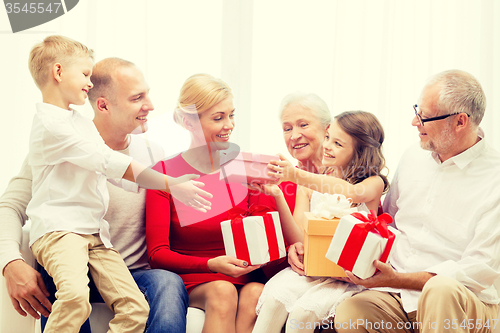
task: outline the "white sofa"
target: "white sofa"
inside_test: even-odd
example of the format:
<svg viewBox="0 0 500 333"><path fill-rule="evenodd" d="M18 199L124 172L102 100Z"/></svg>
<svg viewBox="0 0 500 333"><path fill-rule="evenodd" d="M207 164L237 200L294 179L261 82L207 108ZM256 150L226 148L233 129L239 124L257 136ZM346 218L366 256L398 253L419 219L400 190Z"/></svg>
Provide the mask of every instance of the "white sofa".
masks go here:
<svg viewBox="0 0 500 333"><path fill-rule="evenodd" d="M6 289L5 279L1 275L0 282L0 333L40 333L40 322L29 316L23 317L16 312L12 305ZM108 323L113 315L112 311L103 303L92 303L92 311L90 317L90 321L92 333L105 333L108 329ZM204 311L196 308L189 307L187 317L187 333L201 333L205 316ZM23 257L27 263L33 266L35 265L35 260L32 255L28 245L29 241L29 221L23 229L23 238L21 250Z"/></svg>
<svg viewBox="0 0 500 333"><path fill-rule="evenodd" d="M0 333L40 333L40 325L39 321L35 321L31 316L25 317L20 316L14 309L8 296L5 284L5 279L1 275L0 280ZM108 328L108 323L112 316L111 310L103 303L93 303L90 318L92 333L105 333ZM187 317L187 333L201 333L205 317L204 311L196 308L189 307ZM29 224L23 228L22 254L28 264L34 266L35 261L28 246L29 232ZM498 322L492 333L500 333L500 322ZM500 318L500 310L497 317Z"/></svg>

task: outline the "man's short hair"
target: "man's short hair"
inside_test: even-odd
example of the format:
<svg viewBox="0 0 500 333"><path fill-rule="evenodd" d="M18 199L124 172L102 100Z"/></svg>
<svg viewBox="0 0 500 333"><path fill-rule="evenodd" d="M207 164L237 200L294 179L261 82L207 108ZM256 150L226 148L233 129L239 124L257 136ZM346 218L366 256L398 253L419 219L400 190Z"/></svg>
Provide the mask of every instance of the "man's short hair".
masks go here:
<svg viewBox="0 0 500 333"><path fill-rule="evenodd" d="M89 57L94 61L94 51L81 43L65 36L55 35L46 37L42 42L37 44L31 49L29 57L29 70L38 88L42 88L47 82L52 66L56 63L62 63L69 64L77 58L85 57Z"/></svg>
<svg viewBox="0 0 500 333"><path fill-rule="evenodd" d="M483 90L480 84L476 78L470 74L464 71L454 69L441 72L432 77L427 84L427 86L437 84L441 85L437 104L440 114L445 114L459 112L467 113L470 117L471 121L475 126L479 126L483 118L486 106L486 98Z"/></svg>
<svg viewBox="0 0 500 333"><path fill-rule="evenodd" d="M110 93L113 89L114 84L113 75L118 68L124 67L135 66L135 64L129 61L119 58L111 57L113 58L107 58L100 61L94 65L93 73L91 77L91 81L93 84L93 88L89 90L88 96L89 100L93 106L96 100L100 97L104 97L108 99L113 99L114 94Z"/></svg>

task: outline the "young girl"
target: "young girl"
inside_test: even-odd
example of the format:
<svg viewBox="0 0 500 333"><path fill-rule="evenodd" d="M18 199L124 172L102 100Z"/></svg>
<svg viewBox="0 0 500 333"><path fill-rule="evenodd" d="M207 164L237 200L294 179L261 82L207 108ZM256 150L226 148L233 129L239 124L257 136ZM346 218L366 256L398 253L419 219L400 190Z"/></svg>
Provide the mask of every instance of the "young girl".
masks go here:
<svg viewBox="0 0 500 333"><path fill-rule="evenodd" d="M381 196L388 190L388 182L386 177L380 173L385 167L385 161L381 148L384 138L382 126L373 114L361 111L350 111L338 115L328 129L323 146L324 150L323 163L326 168L325 175L312 174L296 168L288 161L281 156L281 160L269 166L275 172L269 173L283 181L291 181L301 185L297 194L295 210L292 216L282 193L277 185L258 185L259 189L273 196L280 214L284 236L287 243L292 244L303 241L304 234L303 229L304 212L314 209L320 193L342 194L351 199L359 211L378 210ZM336 306L344 299L363 289L363 287L345 282L343 278L305 277L299 266L300 275L289 267L280 272L266 284L257 306L258 318L253 332L280 332L286 321L286 332L313 332L316 326L327 323L334 315Z"/></svg>

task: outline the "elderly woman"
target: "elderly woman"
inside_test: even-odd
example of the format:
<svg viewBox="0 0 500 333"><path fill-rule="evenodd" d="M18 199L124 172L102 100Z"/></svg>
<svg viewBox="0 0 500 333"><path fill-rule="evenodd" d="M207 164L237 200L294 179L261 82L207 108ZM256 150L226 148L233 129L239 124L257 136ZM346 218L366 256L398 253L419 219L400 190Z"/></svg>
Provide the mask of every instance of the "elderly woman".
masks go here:
<svg viewBox="0 0 500 333"><path fill-rule="evenodd" d="M322 165L323 153L323 144L328 127L332 121L330 112L326 104L320 97L315 94L308 94L300 92L295 92L286 96L281 103L279 110L279 117L281 121L285 143L289 152L298 162L297 168L305 170L312 173L322 173L324 169ZM295 183L289 182L283 182L279 185L292 214L294 213L298 186ZM297 262L290 263L295 271L297 268L297 264L302 265L298 260L298 255L303 255L303 244L299 242L290 246L289 253ZM275 262L262 268L269 279L278 272L288 266L286 262L280 263ZM254 330L261 330L263 322L268 323L268 319L277 314L273 313L264 313L267 309L272 307L261 308L262 303L259 303L258 309L266 319L260 320ZM257 188L261 191L264 190L257 185ZM274 199L270 205L275 205ZM266 299L265 294L262 299Z"/></svg>
<svg viewBox="0 0 500 333"><path fill-rule="evenodd" d="M281 103L279 117L281 122L286 146L289 152L294 158L298 160L298 167L307 171L317 174L322 167L322 157L323 153L322 146L327 128L331 122L331 117L330 112L326 104L320 97L315 94L307 94L299 92L295 92L286 96Z"/></svg>
<svg viewBox="0 0 500 333"><path fill-rule="evenodd" d="M323 147L322 145L324 140L327 128L332 121L330 112L326 104L320 97L315 94L309 93L295 92L286 96L281 103L279 111L279 116L282 126L283 134L286 146L292 157L298 160L298 168L314 173L321 173L323 169L322 165ZM294 210L297 185L290 182L285 182L280 185L292 214Z"/></svg>
<svg viewBox="0 0 500 333"><path fill-rule="evenodd" d="M298 162L297 167L312 173L321 173L323 170L322 162L323 152L323 143L327 129L332 120L330 112L325 102L317 95L312 93L294 92L284 97L279 108L279 118L281 122L285 143L289 152ZM283 182L279 185L292 214L294 213L297 191L297 184L290 182ZM276 273L288 266L287 262L275 262L263 267L263 270L267 278L271 278ZM297 243L290 246L289 253L292 251L292 256L297 256L297 254L303 254L303 247L301 243ZM272 199L266 204L276 209L274 199ZM296 252L298 247L299 253Z"/></svg>
<svg viewBox="0 0 500 333"><path fill-rule="evenodd" d="M233 97L231 90L223 81L206 74L198 74L187 79L181 90L174 116L175 121L191 133L191 142L188 150L168 160L158 163L154 168L172 176L190 173L202 175L200 179L205 185L204 190L213 194L211 210L205 213L198 212L176 200L170 194L160 191L147 191L147 221L146 232L149 261L153 268L163 268L179 274L183 280L189 294L189 306L200 308L206 312L203 332L251 332L256 318L255 307L263 287L262 283L257 283L254 270L259 266L249 266L247 262L226 256L221 231L220 222L230 219L228 212L233 205L245 209L260 199L260 193L250 191L240 184L226 184L220 177L219 165L221 156L228 149L230 136L235 127Z"/></svg>

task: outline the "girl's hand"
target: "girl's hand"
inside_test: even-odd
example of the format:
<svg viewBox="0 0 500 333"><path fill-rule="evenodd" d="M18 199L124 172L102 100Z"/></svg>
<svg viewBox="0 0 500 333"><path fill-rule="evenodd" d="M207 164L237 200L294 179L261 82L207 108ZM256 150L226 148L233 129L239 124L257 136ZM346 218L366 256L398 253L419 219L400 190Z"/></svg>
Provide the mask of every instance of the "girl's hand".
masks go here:
<svg viewBox="0 0 500 333"><path fill-rule="evenodd" d="M275 198L280 196L284 194L282 192L281 190L277 184L273 183L267 183L263 184L253 182L255 183L247 184L250 189L256 190L264 194L271 196Z"/></svg>
<svg viewBox="0 0 500 333"><path fill-rule="evenodd" d="M296 242L298 243L293 244L289 247L288 254L288 261L291 267L294 271L300 275L305 275L303 261L304 251L304 247L302 243L300 242Z"/></svg>
<svg viewBox="0 0 500 333"><path fill-rule="evenodd" d="M281 154L278 154L280 161L271 160L267 167L273 171L268 171L268 175L277 178L280 182L285 181L293 181L296 177L297 168Z"/></svg>
<svg viewBox="0 0 500 333"><path fill-rule="evenodd" d="M219 256L208 260L207 266L210 270L215 273L221 273L234 278L244 275L248 273L261 267L261 265L257 265L249 266L247 262L245 261L228 256Z"/></svg>

